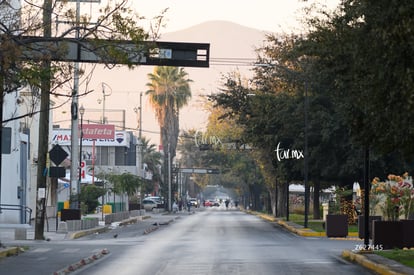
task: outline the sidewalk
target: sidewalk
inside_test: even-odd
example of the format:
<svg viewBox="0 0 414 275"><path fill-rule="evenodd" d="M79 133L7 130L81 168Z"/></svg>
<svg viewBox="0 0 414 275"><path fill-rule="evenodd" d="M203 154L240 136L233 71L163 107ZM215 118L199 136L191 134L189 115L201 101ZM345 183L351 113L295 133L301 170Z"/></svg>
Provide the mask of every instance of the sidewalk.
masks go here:
<svg viewBox="0 0 414 275"><path fill-rule="evenodd" d="M172 214L166 213L148 213L144 216L140 216L134 217L107 225L106 226L102 220L101 212L100 214L90 214L85 217L96 217L100 218L99 227L84 230L60 233L56 229L56 222L55 218L51 218L47 221L50 223L45 223L45 228L44 233L45 241L61 241L75 239L91 234L99 233L107 231L116 226L120 226L128 224L137 223L144 220L147 222L142 222L142 229L144 234L148 234L158 228L151 224L167 223L181 215L185 214L188 215L188 213L176 213ZM41 240L34 240L35 230L34 223L30 227L26 229L26 239L15 239L15 228L0 228L0 258L15 255L21 252L21 246L34 241L43 241Z"/></svg>

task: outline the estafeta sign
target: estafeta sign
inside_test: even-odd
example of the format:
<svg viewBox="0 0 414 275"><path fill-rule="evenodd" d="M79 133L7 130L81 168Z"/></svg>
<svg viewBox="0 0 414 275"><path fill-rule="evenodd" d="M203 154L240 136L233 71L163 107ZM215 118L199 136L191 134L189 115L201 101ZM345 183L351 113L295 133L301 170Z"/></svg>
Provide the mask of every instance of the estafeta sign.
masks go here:
<svg viewBox="0 0 414 275"><path fill-rule="evenodd" d="M106 124L83 124L81 127L83 135L83 138L88 139L114 139L115 135L115 127L114 125Z"/></svg>
<svg viewBox="0 0 414 275"><path fill-rule="evenodd" d="M92 138L88 138L84 135L82 142L83 146L92 146L95 140L95 146L119 147L129 147L130 140L129 135L126 131L114 131L114 135L113 138L97 138L99 139ZM59 129L57 130L53 130L52 135L52 144L58 144L62 146L71 146L71 129Z"/></svg>

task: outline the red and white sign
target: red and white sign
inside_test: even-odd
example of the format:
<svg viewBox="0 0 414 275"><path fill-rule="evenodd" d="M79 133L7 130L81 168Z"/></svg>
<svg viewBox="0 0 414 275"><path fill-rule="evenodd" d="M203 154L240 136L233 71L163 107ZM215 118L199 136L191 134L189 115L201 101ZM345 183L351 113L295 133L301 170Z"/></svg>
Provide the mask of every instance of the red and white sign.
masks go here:
<svg viewBox="0 0 414 275"><path fill-rule="evenodd" d="M81 178L84 179L85 179L85 175L86 171L85 172L86 164L83 160L80 165L81 171Z"/></svg>
<svg viewBox="0 0 414 275"><path fill-rule="evenodd" d="M114 135L110 138L90 138L83 136L82 142L83 146L95 146L116 147L128 147L129 149L130 143L130 135L125 131L114 131ZM58 144L62 146L71 146L71 129L54 129L52 132L52 144ZM98 132L95 134L99 134Z"/></svg>
<svg viewBox="0 0 414 275"><path fill-rule="evenodd" d="M114 125L104 124L82 124L81 127L83 135L83 138L88 139L114 139L115 135L115 127Z"/></svg>

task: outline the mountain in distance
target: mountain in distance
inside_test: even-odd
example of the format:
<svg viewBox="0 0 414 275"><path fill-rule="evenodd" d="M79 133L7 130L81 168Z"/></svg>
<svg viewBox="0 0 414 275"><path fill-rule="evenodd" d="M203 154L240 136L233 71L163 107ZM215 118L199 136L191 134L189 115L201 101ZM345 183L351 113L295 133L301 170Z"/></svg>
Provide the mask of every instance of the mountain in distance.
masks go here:
<svg viewBox="0 0 414 275"><path fill-rule="evenodd" d="M262 46L265 39L265 32L226 21L209 21L175 32L162 34L160 41L210 43L210 68L196 68L188 67L184 68L191 80L192 99L187 106L180 110L180 130L196 129L204 130L207 124L208 114L203 108L203 101L206 95L218 92L222 86L222 76L234 71L239 71L242 76L252 77L251 66L256 58L255 48ZM159 131L159 126L153 111L148 103L148 97L144 94L147 89L146 85L149 81L147 74L153 72L154 66L143 65L131 70L124 66L108 69L98 64L88 84L88 90L95 90L86 96L79 99L80 103L85 106L86 112L84 117L85 121L100 121L102 112L93 112L92 109L97 110L101 109L105 106L108 122L121 120L113 116L111 110L125 110L126 129L131 130L137 129L138 121L138 115L135 111L140 105L140 93L142 93L142 134L150 139L152 143L158 144L160 140ZM70 128L70 102L54 111L54 121L58 122L62 128ZM103 99L102 83L107 84L106 93L111 95L106 97L106 104L99 104ZM58 100L63 102L67 98Z"/></svg>
<svg viewBox="0 0 414 275"><path fill-rule="evenodd" d="M227 21L208 21L189 28L175 32L167 33L161 36L161 41L187 42L210 43L210 55L212 66L220 59L226 59L235 58L250 61L256 57L255 52L255 48L262 46L266 33L258 30Z"/></svg>

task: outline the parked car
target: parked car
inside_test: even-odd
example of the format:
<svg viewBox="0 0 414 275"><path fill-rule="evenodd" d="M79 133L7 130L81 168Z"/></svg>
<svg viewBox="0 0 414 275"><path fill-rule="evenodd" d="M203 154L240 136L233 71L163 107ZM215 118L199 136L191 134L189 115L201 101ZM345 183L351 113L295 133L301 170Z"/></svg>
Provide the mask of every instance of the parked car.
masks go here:
<svg viewBox="0 0 414 275"><path fill-rule="evenodd" d="M164 201L162 197L156 196L147 196L149 197L145 197L145 199L149 199L155 201L157 204L157 208L163 208L164 206Z"/></svg>
<svg viewBox="0 0 414 275"><path fill-rule="evenodd" d="M146 198L142 201L143 208L147 211L151 211L156 208L158 208L158 204L155 200Z"/></svg>
<svg viewBox="0 0 414 275"><path fill-rule="evenodd" d="M192 206L197 208L198 206L198 202L196 198L190 198L189 201L191 205Z"/></svg>
<svg viewBox="0 0 414 275"><path fill-rule="evenodd" d="M204 201L204 207L212 207L213 206L213 202L209 200L205 200L207 201Z"/></svg>

